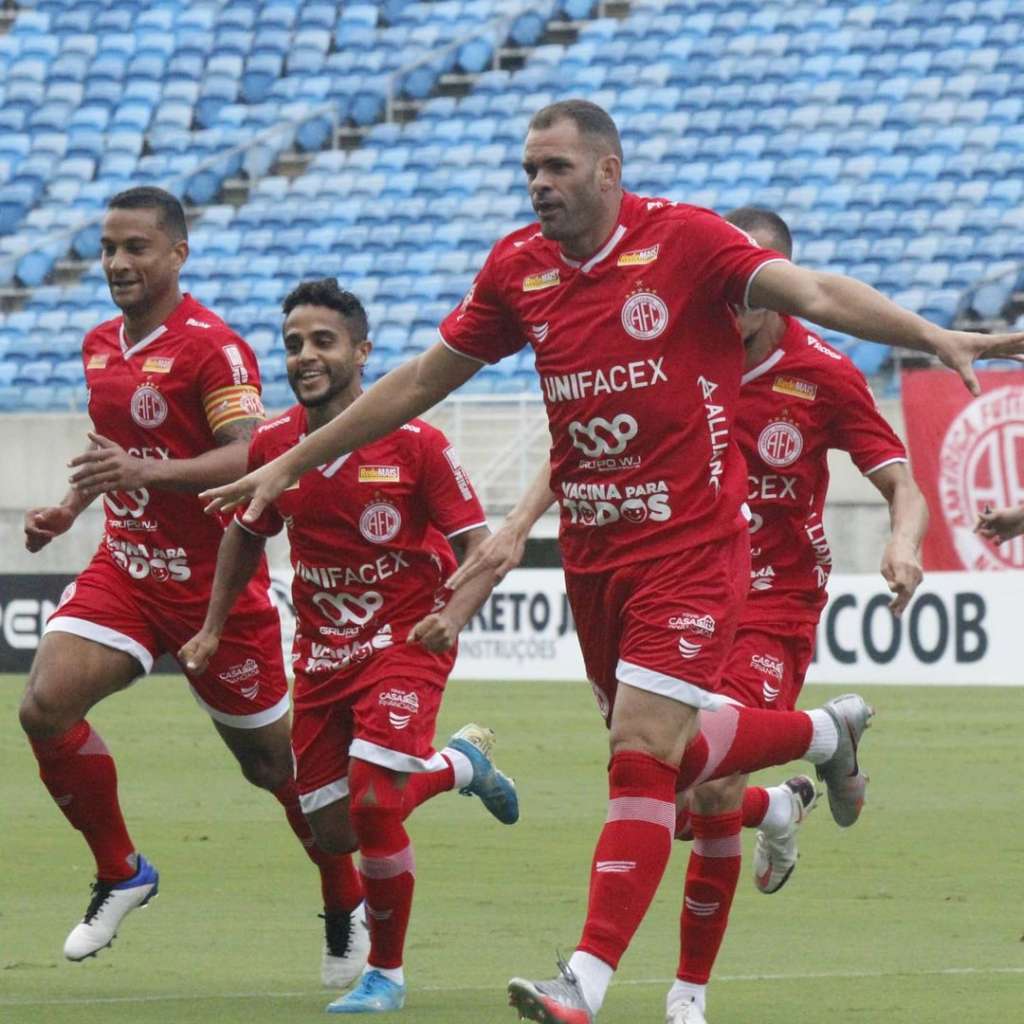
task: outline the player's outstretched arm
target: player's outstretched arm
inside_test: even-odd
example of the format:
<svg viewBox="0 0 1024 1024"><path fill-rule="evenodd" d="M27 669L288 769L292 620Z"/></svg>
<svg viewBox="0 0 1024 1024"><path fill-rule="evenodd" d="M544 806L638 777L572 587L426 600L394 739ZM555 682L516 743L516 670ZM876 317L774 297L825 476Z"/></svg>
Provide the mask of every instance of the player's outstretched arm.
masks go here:
<svg viewBox="0 0 1024 1024"><path fill-rule="evenodd" d="M225 511L241 505L247 506L243 521L255 522L269 504L305 472L384 436L426 411L473 376L482 367L480 362L461 355L439 343L428 351L391 371L342 413L285 453L231 484L206 491L200 495L210 512Z"/></svg>
<svg viewBox="0 0 1024 1024"><path fill-rule="evenodd" d="M924 577L921 562L921 544L927 530L929 519L927 503L905 463L895 463L884 467L869 475L869 479L886 499L890 511L891 534L883 555L881 572L893 594L889 607L897 617L902 615Z"/></svg>
<svg viewBox="0 0 1024 1024"><path fill-rule="evenodd" d="M545 460L527 490L508 514L500 528L473 548L446 584L454 590L458 590L481 574L495 579L491 587L521 562L530 531L537 521L557 498L550 486L550 462Z"/></svg>
<svg viewBox="0 0 1024 1024"><path fill-rule="evenodd" d="M989 335L944 329L899 306L866 284L845 276L814 271L781 260L765 264L757 273L750 287L748 302L751 307L763 307L802 317L816 324L869 340L937 355L941 361L959 374L973 395L981 394L972 364L978 358L1012 356L1024 353L1024 333Z"/></svg>
<svg viewBox="0 0 1024 1024"><path fill-rule="evenodd" d="M450 649L455 643L460 632L486 600L498 579L494 574L478 571L471 582L467 582L456 592L441 611L430 614L418 622L407 637L407 642L420 644L434 653L440 653ZM489 536L489 530L485 525L458 535L453 541L453 546L463 562L473 555Z"/></svg>
<svg viewBox="0 0 1024 1024"><path fill-rule="evenodd" d="M998 509L987 509L979 515L975 528L975 532L986 539L994 541L998 544L1024 534L1024 506Z"/></svg>
<svg viewBox="0 0 1024 1024"><path fill-rule="evenodd" d="M199 632L184 644L178 652L178 661L190 672L201 673L217 650L224 626L235 603L259 567L265 547L265 538L248 531L233 521L225 532L220 545L210 599L204 622Z"/></svg>
<svg viewBox="0 0 1024 1024"><path fill-rule="evenodd" d="M86 498L72 487L58 505L34 508L26 511L24 518L25 546L29 552L36 553L56 537L68 531L79 515L91 502L94 498Z"/></svg>
<svg viewBox="0 0 1024 1024"><path fill-rule="evenodd" d="M213 436L217 447L191 459L140 458L130 454L115 442L99 434L90 433L91 448L68 463L75 471L70 478L71 483L83 496L92 497L106 491L129 491L142 488L183 491L192 493L237 479L246 470L249 439L262 421L254 417L238 420L219 429Z"/></svg>

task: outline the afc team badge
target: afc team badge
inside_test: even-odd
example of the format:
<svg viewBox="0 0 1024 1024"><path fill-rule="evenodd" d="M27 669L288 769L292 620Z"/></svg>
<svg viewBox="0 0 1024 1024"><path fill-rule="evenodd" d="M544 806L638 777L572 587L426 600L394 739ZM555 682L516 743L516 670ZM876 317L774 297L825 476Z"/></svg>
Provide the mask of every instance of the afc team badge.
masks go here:
<svg viewBox="0 0 1024 1024"><path fill-rule="evenodd" d="M131 398L130 411L132 418L139 426L150 429L158 427L164 423L168 414L168 406L164 397L155 386L147 382L138 387Z"/></svg>
<svg viewBox="0 0 1024 1024"><path fill-rule="evenodd" d="M770 423L759 434L757 445L758 454L765 463L776 468L788 467L798 459L803 449L803 437L796 425L784 418Z"/></svg>
<svg viewBox="0 0 1024 1024"><path fill-rule="evenodd" d="M401 528L402 520L399 509L392 502L380 500L373 502L366 507L360 516L359 525L360 532L365 539L371 543L382 544L391 541L397 535Z"/></svg>
<svg viewBox="0 0 1024 1024"><path fill-rule="evenodd" d="M662 334L668 325L669 311L665 301L652 291L636 291L629 295L621 310L621 322L623 327L630 336L639 341L653 340Z"/></svg>

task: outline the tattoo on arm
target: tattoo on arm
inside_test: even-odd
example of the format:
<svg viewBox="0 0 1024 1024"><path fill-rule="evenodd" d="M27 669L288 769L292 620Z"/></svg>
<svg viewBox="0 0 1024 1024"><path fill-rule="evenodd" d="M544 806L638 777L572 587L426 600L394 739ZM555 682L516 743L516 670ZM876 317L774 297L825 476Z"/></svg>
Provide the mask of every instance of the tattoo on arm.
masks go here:
<svg viewBox="0 0 1024 1024"><path fill-rule="evenodd" d="M241 442L248 443L257 427L261 425L264 421L258 418L248 418L237 420L218 429L213 436L219 447Z"/></svg>

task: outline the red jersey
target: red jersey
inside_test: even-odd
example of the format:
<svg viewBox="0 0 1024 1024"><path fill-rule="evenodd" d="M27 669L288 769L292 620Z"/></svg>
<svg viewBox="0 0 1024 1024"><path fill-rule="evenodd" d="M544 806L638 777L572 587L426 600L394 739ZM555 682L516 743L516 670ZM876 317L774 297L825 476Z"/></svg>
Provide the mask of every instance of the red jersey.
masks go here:
<svg viewBox="0 0 1024 1024"><path fill-rule="evenodd" d="M440 326L442 339L453 351L492 363L532 344L551 429L552 488L561 502L560 538L564 563L571 571L599 571L700 545L743 529L744 462L731 436L744 354L730 304L745 304L750 282L761 266L782 256L754 245L746 234L706 209L627 194L623 196L617 228L598 252L583 264L566 258L556 242L545 239L536 223L513 233L496 244L464 301Z"/></svg>
<svg viewBox="0 0 1024 1024"><path fill-rule="evenodd" d="M907 460L904 446L878 410L863 374L844 356L794 318L786 317L787 327L778 347L760 364L745 373L735 432L748 465L748 502L751 509L752 583L742 623L816 622L826 602L826 585L833 561L823 527L822 513L829 481L827 454L831 447L847 451L865 476L887 465Z"/></svg>
<svg viewBox="0 0 1024 1024"><path fill-rule="evenodd" d="M257 361L247 344L213 313L187 295L165 322L144 339L132 344L123 335L123 317L117 317L92 329L83 340L83 357L89 394L88 409L95 431L120 445L133 456L156 459L191 459L217 447L214 432L239 419L263 417ZM185 492L142 489L104 494L105 533L101 549L147 599L172 602L177 607L203 611L208 600L223 528L218 519L205 514L197 495ZM269 578L265 565L240 600L240 612L266 607Z"/></svg>
<svg viewBox="0 0 1024 1024"><path fill-rule="evenodd" d="M406 645L407 634L420 619L444 606L450 594L443 585L457 565L448 539L487 523L483 510L456 453L443 433L418 419L368 446L304 474L296 485L283 492L255 523L243 527L266 537L286 526L294 575L292 593L297 620L293 652L296 704L312 705L339 699L339 677L355 679L363 665L379 651L390 649L389 662L397 675L420 677L436 657L417 645ZM262 465L295 446L307 433L306 411L298 405L256 429L250 448L250 470Z"/></svg>

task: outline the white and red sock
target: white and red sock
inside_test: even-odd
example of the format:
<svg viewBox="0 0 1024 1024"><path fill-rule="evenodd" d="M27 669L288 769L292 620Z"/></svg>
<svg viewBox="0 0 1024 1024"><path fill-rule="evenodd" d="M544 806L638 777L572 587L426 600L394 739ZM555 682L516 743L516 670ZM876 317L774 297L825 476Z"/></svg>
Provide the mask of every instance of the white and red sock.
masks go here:
<svg viewBox="0 0 1024 1024"><path fill-rule="evenodd" d="M103 740L84 719L59 736L28 739L38 762L40 777L59 808L73 827L82 833L95 858L97 879L106 882L120 882L132 877L137 869L135 847L127 831L118 800L116 766Z"/></svg>

